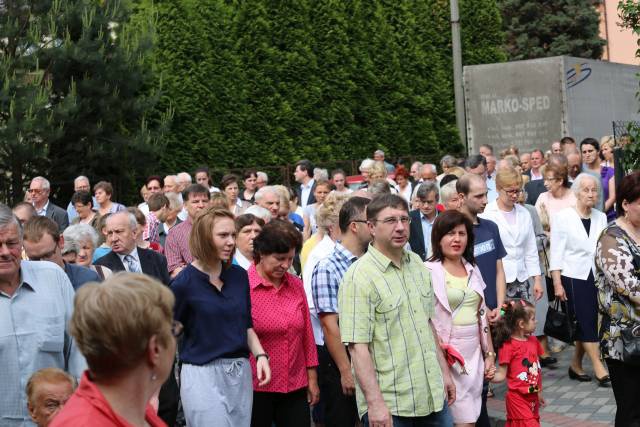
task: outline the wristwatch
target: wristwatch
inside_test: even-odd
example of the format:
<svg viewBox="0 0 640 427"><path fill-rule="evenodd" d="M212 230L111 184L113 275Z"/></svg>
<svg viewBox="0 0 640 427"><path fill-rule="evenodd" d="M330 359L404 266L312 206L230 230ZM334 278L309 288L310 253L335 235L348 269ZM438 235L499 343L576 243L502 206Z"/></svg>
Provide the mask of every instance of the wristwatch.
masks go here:
<svg viewBox="0 0 640 427"><path fill-rule="evenodd" d="M270 359L268 354L266 353L261 353L256 355L255 356L256 361L261 357L265 357L267 360L268 362L269 360Z"/></svg>

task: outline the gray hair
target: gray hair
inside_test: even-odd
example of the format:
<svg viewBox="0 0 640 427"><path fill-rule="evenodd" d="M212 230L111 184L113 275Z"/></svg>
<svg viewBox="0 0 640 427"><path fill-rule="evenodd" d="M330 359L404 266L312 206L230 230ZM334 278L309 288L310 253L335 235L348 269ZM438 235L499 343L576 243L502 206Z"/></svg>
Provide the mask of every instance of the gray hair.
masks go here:
<svg viewBox="0 0 640 427"><path fill-rule="evenodd" d="M177 210L182 209L183 205L183 201L179 193L173 192L168 192L164 193L165 197L169 200L169 208L172 210Z"/></svg>
<svg viewBox="0 0 640 427"><path fill-rule="evenodd" d="M74 184L75 184L81 181L87 181L88 183L90 182L88 177L81 175L74 179Z"/></svg>
<svg viewBox="0 0 640 427"><path fill-rule="evenodd" d="M457 179L446 184L440 188L440 203L444 204L446 203L456 195L457 195L456 183Z"/></svg>
<svg viewBox="0 0 640 427"><path fill-rule="evenodd" d="M411 168L413 168L413 166L417 166L417 170L420 171L423 165L423 163L419 161L414 161L416 162L412 163Z"/></svg>
<svg viewBox="0 0 640 427"><path fill-rule="evenodd" d="M192 178L190 174L186 172L181 172L176 175L178 183L188 185L192 183Z"/></svg>
<svg viewBox="0 0 640 427"><path fill-rule="evenodd" d="M437 183L433 182L424 182L420 184L415 196L419 199L423 199L427 197L427 195L434 191L435 197L437 200L439 197L439 191Z"/></svg>
<svg viewBox="0 0 640 427"><path fill-rule="evenodd" d="M267 209L257 205L253 205L246 209L247 210L243 213L246 214L251 214L261 219L266 222L270 221L272 217L270 211Z"/></svg>
<svg viewBox="0 0 640 427"><path fill-rule="evenodd" d="M448 155L443 156L441 160L440 161L440 165L443 167L451 168L450 167L456 166L456 158L451 155L446 154Z"/></svg>
<svg viewBox="0 0 640 427"><path fill-rule="evenodd" d="M375 163L374 159L366 158L361 163L359 167L359 169L362 173L363 169L364 171L368 171Z"/></svg>
<svg viewBox="0 0 640 427"><path fill-rule="evenodd" d="M32 179L32 183L33 181L37 181L41 182L42 188L42 189L47 190L51 189L50 188L50 182L45 178L41 176L37 176Z"/></svg>
<svg viewBox="0 0 640 427"><path fill-rule="evenodd" d="M378 151L377 149L374 153L374 155L380 155L384 156L385 154L383 150L378 149Z"/></svg>
<svg viewBox="0 0 640 427"><path fill-rule="evenodd" d="M268 183L268 176L265 172L259 171L257 172L256 173L256 177L261 179L266 183Z"/></svg>
<svg viewBox="0 0 640 427"><path fill-rule="evenodd" d="M368 187L367 191L374 197L381 194L391 194L391 188L389 182L385 179L377 179L372 182Z"/></svg>
<svg viewBox="0 0 640 427"><path fill-rule="evenodd" d="M177 175L167 175L166 177L165 175L164 181L166 181L168 179L173 179L176 184L178 183L178 179Z"/></svg>
<svg viewBox="0 0 640 427"><path fill-rule="evenodd" d="M74 244L79 247L82 242L90 241L95 249L98 245L98 235L96 231L91 225L79 223L81 224L72 225L65 229L63 233L64 241L64 245L66 249L67 244L72 245Z"/></svg>
<svg viewBox="0 0 640 427"><path fill-rule="evenodd" d="M14 223L17 226L20 238L22 241L23 233L23 228L20 222L14 214L12 210L6 205L0 202L0 228L4 228Z"/></svg>
<svg viewBox="0 0 640 427"><path fill-rule="evenodd" d="M423 164L421 171L424 170L428 170L429 168L431 169L433 173L437 174L437 169L436 165L430 163L428 164Z"/></svg>
<svg viewBox="0 0 640 427"><path fill-rule="evenodd" d="M134 214L130 212L126 211L121 211L112 214L107 218L106 223L110 220L119 215L126 215L128 219L130 228L134 231L137 229L138 223L136 218Z"/></svg>
<svg viewBox="0 0 640 427"><path fill-rule="evenodd" d="M590 173L583 172L578 175L574 180L572 184L571 189L576 197L578 196L581 190L582 184L585 179L590 179L594 181L596 185L597 192L599 197L601 193L601 184L599 179L594 175Z"/></svg>
<svg viewBox="0 0 640 427"><path fill-rule="evenodd" d="M329 174L327 169L319 168L315 168L313 172L314 174L314 180L317 181L328 181L329 179Z"/></svg>
<svg viewBox="0 0 640 427"><path fill-rule="evenodd" d="M254 197L256 204L260 201L269 193L275 194L280 199L280 195L277 190L274 186L264 186L256 192Z"/></svg>

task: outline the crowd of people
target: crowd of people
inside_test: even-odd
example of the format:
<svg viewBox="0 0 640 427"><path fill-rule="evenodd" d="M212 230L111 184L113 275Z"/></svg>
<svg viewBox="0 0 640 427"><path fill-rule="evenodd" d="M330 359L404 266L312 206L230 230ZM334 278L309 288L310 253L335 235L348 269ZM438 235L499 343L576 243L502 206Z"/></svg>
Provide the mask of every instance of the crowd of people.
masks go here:
<svg viewBox="0 0 640 427"><path fill-rule="evenodd" d="M142 203L127 207L113 200L114 188L103 180L91 187L87 176L75 178L73 195L65 210L50 201L51 183L44 177L32 178L24 201L12 207L0 204L0 357L5 367L0 375L0 424L51 426L292 426L489 426L486 404L493 383L507 381L506 408L508 426L539 426L544 370L558 363L553 354L574 343L569 378L612 388L617 404L616 427L640 425L640 400L634 390L640 379L633 339L640 335L640 172L631 172L615 183L612 157L613 138L575 140L566 136L545 150L520 153L514 146L497 155L489 144L465 158L444 155L440 164L392 165L380 149L359 165L363 183L350 189L344 170L326 171L303 159L295 165L295 186L269 185L266 173L248 169L241 177L227 173L215 187L206 167L190 173L148 177L141 190ZM545 335L545 321L552 300L563 306L577 325L572 343L564 343ZM591 362L592 374L582 365L585 353Z"/></svg>

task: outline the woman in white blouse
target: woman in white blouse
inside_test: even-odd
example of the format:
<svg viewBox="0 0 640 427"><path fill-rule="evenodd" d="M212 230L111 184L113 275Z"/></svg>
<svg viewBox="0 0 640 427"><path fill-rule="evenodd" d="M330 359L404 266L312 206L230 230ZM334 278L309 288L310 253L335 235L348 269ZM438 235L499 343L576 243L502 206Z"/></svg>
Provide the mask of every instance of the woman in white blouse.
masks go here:
<svg viewBox="0 0 640 427"><path fill-rule="evenodd" d="M591 360L596 378L600 386L609 386L610 379L600 358L599 341L597 326L598 320L598 312L597 289L594 282L595 270L594 260L598 238L607 225L607 218L604 213L593 208L597 202L600 189L600 180L588 173L582 173L576 177L571 188L577 200L576 206L563 209L551 217L550 262L549 268L553 277L555 297L567 303L568 312L576 317L578 325L573 358L569 368L569 378L580 381L590 381L591 377L584 372L582 362L585 352Z"/></svg>
<svg viewBox="0 0 640 427"><path fill-rule="evenodd" d="M502 242L507 253L506 257L502 259L507 287L507 298L512 299L522 298L532 302L542 297L543 292L538 254L532 220L528 211L517 203L519 196L522 192L522 175L513 168L506 167L499 170L496 176L496 188L499 194L497 199L486 206L484 213L480 217L494 221L498 226ZM534 286L532 291L528 281L530 277L534 277Z"/></svg>

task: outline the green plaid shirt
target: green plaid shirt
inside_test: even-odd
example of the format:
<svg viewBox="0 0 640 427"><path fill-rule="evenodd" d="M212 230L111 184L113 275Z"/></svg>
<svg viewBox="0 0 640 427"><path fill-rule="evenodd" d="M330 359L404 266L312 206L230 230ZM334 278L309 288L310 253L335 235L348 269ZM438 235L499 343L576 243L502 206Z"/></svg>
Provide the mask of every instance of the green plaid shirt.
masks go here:
<svg viewBox="0 0 640 427"><path fill-rule="evenodd" d="M392 415L406 417L424 416L442 410L445 397L442 374L437 360L436 345L429 320L434 315L434 299L429 273L418 255L405 251L400 268L370 244L368 251L348 269L339 288L339 319L342 341L346 343L367 343L372 357L377 379L384 400ZM361 388L356 381L356 396L360 417L368 411L366 400Z"/></svg>

